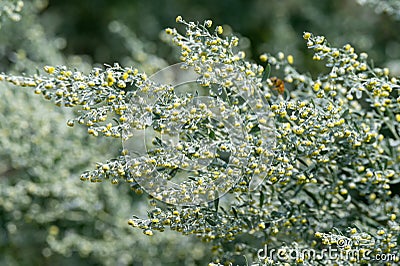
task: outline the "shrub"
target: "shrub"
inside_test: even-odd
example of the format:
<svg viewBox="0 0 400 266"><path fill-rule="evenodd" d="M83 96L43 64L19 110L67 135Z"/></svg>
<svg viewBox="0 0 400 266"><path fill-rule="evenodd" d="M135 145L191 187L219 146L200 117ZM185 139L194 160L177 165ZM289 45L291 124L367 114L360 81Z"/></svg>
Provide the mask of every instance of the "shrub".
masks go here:
<svg viewBox="0 0 400 266"><path fill-rule="evenodd" d="M62 66L45 66L45 73L31 76L1 75L1 79L18 86L32 87L34 91L59 106L80 108L78 115L67 122L70 127L79 124L86 126L90 135L122 139L125 148L119 157L97 164L96 169L82 173L81 180L96 182L108 180L113 184L127 182L139 194L145 189L151 197L147 218L134 217L127 222L150 236L167 228L188 235L194 235L213 245L214 263L243 263L243 255L254 262L277 265L298 264L312 265L321 264L378 264L398 262L399 199L391 185L399 182L400 149L399 144L400 111L399 82L395 77L390 77L389 69L375 67L369 62L367 53L359 53L349 44L339 47L331 46L324 37L305 32L303 36L316 61L324 60L328 71L315 77L297 70L293 56L264 54L260 56L261 65L246 60L244 52L237 49L239 38L232 36L224 36L222 26L213 27L210 19L202 23L187 22L179 16L176 21L186 26L184 35L169 27L166 31L174 44L180 48L184 71L192 70L199 76L196 80L199 86L183 92L172 86L157 82L132 67L125 68L117 64L103 68L95 68L88 74ZM290 256L293 250L314 250L321 251L329 247L336 248L339 255L352 251L343 257ZM155 135L149 143L145 143L145 154L133 150L130 141L145 129ZM259 255L265 246L280 251L273 257ZM383 255L396 254L389 262L378 260ZM176 186L170 180L179 180L189 176Z"/></svg>
<svg viewBox="0 0 400 266"><path fill-rule="evenodd" d="M0 265L130 265L176 265L176 263L190 265L206 263L207 251L202 243L197 243L191 238L177 238L175 232L168 232L156 238L148 238L139 231L132 232L126 222L134 208L139 213L145 212L145 203L126 186L114 187L96 183L88 186L79 180L79 174L91 165L119 153L119 144L106 139L94 141L82 128L72 129L65 126L65 121L74 115L76 110L68 109L55 109L51 102L44 102L38 97L32 96L32 92L14 86L7 88L3 82L0 87ZM85 60L76 56L65 58L58 49L59 40L45 36L43 27L38 23L37 13L41 10L26 1L19 23L6 19L1 28L0 56L1 68L15 74L23 72L33 74L37 65L46 63L76 65L85 70ZM152 69L153 65L149 60L142 60L141 67ZM171 259L170 253L176 254Z"/></svg>

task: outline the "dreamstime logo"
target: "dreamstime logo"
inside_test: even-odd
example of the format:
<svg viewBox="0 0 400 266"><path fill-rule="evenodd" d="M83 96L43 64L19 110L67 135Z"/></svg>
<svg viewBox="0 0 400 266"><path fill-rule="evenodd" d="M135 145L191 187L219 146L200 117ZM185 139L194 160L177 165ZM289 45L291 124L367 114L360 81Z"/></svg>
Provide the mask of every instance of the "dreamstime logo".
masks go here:
<svg viewBox="0 0 400 266"><path fill-rule="evenodd" d="M135 180L144 190L155 198L176 205L197 205L215 200L222 196L243 178L245 166L249 164L250 155L254 150L254 135L258 140L258 147L260 151L257 161L250 161L255 165L262 165L264 171L259 170L246 174L250 177L249 190L253 190L261 184L265 176L265 171L270 163L270 158L264 154L271 150L275 142L273 131L273 122L269 119L267 105L256 84L252 84L245 80L236 79L235 89L227 92L219 78L223 72L228 72L224 64L214 64L212 74L214 78L207 88L200 86L199 81L203 77L196 73L193 67L180 63L166 68L152 75L149 79L156 84L168 85L173 87L172 102L167 102L165 95L161 95L157 98L143 97L147 110L153 110L141 118L147 121L148 128L140 132L136 130L129 132L136 138L130 138L123 143L125 149L139 155L129 158L131 165L137 166L144 175L137 174ZM138 153L138 139L142 139L142 151ZM244 86L248 90L241 90Z"/></svg>
<svg viewBox="0 0 400 266"><path fill-rule="evenodd" d="M307 248L299 248L295 242L291 246L285 245L271 249L266 243L263 248L259 249L255 255L257 259L252 262L248 259L246 255L242 255L246 266L260 266L275 265L279 262L284 263L294 263L296 264L308 262L325 262L329 261L338 263L339 262L349 262L353 261L362 262L397 262L399 258L397 253L373 253L374 238L372 239L361 242L355 241L359 244L356 248L352 248L350 245L356 242L351 242L347 237L338 235L326 234L332 236L331 240L337 241L337 245L318 250ZM240 266L238 265L230 262L229 266Z"/></svg>
<svg viewBox="0 0 400 266"><path fill-rule="evenodd" d="M339 241L341 246L337 245L336 247L332 246L319 250L306 248L302 249L295 245L289 246L284 246L277 248L269 248L266 244L263 249L259 249L257 253L258 262L251 264L252 266L265 265L269 265L268 263L273 261L290 262L296 262L309 260L314 261L328 260L335 261L350 261L354 260L359 261L396 261L396 254L388 254L384 253L380 254L372 254L372 249L362 249L363 246L354 249L352 248L347 248L349 243L344 239Z"/></svg>

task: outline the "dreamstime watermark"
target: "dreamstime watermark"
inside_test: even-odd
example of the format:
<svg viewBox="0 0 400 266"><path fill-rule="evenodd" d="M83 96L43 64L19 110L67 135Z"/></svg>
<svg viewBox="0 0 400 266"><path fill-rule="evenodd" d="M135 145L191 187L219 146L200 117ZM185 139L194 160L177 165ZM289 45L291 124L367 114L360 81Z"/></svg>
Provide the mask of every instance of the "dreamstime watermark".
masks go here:
<svg viewBox="0 0 400 266"><path fill-rule="evenodd" d="M308 260L313 261L321 261L325 260L334 261L363 261L367 262L376 261L392 262L396 261L398 255L393 253L382 253L374 254L371 249L365 249L361 246L357 248L346 248L330 246L319 250L307 248L300 248L295 245L291 246L284 246L277 248L269 248L266 244L263 248L258 250L257 255L258 261L252 264L252 266L261 265L268 265L274 262L280 261L283 262L303 262Z"/></svg>
<svg viewBox="0 0 400 266"><path fill-rule="evenodd" d="M144 115L142 119L147 122L148 128L139 132L128 132L140 138L130 138L123 143L125 150L137 152L137 140L141 138L145 149L135 158L128 157L132 166L140 165L140 171L146 175L136 175L136 181L144 190L155 198L174 205L198 205L216 200L221 197L240 181L245 174L243 170L245 165L260 165L263 169L247 174L249 178L249 190L253 191L260 185L265 177L265 172L271 161L265 152L271 151L275 144L274 127L273 119L268 116L269 111L267 103L259 90L258 84L243 77L238 77L232 88L227 89L224 84L224 75L233 75L225 64L217 63L212 65L212 71L208 73L210 84L204 87L200 86L201 80L205 78L197 72L194 67L181 63L163 69L148 78L154 83L171 86L173 90L172 94L142 95L143 103L143 109L154 110ZM254 150L254 133L258 141L258 155L250 160L250 155ZM167 97L174 97L173 101L167 103ZM173 110L168 105L172 106Z"/></svg>
<svg viewBox="0 0 400 266"><path fill-rule="evenodd" d="M355 248L350 247L346 237L335 235L334 238L345 239L335 246L329 246L323 249L301 248L295 243L290 246L286 245L279 247L270 248L267 244L256 252L256 260L252 262L243 254L244 262L240 265L253 266L263 266L276 265L276 263L294 263L296 264L309 262L314 263L318 261L323 262L335 262L337 263L344 262L373 263L384 262L398 262L400 254L394 253L374 253L372 249L368 249L375 240L362 242ZM230 263L229 266L239 266L239 264ZM222 264L210 264L215 266Z"/></svg>
<svg viewBox="0 0 400 266"><path fill-rule="evenodd" d="M263 248L259 249L256 254L253 254L253 263L244 255L242 255L245 261L243 265L250 266L259 266L276 265L276 263L289 263L289 265L303 263L311 263L320 262L324 263L331 262L335 262L340 264L340 262L365 263L382 263L399 262L399 253L385 253L377 252L374 248L376 239L372 237L367 237L369 234L362 233L352 238L350 238L340 234L326 233L319 233L323 241L329 241L329 245L322 249L304 248L300 247L295 243L278 247L270 247L266 244ZM230 266L234 265L232 262Z"/></svg>

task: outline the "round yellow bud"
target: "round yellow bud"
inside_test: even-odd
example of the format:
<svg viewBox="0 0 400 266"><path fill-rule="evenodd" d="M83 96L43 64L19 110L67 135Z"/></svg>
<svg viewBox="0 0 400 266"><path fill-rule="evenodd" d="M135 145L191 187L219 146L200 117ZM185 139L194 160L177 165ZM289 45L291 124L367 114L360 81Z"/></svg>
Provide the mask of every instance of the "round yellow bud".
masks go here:
<svg viewBox="0 0 400 266"><path fill-rule="evenodd" d="M311 37L311 33L309 32L304 32L303 37L306 41L307 40Z"/></svg>
<svg viewBox="0 0 400 266"><path fill-rule="evenodd" d="M377 231L377 234L380 236L385 234L385 231L381 229Z"/></svg>
<svg viewBox="0 0 400 266"><path fill-rule="evenodd" d="M223 29L222 26L218 26L216 27L216 31L218 34L222 34L223 33Z"/></svg>
<svg viewBox="0 0 400 266"><path fill-rule="evenodd" d="M294 59L292 55L288 55L287 58L287 60L289 64L293 64L294 63Z"/></svg>
<svg viewBox="0 0 400 266"><path fill-rule="evenodd" d="M268 60L268 56L265 54L261 54L263 55L259 55L261 56L259 57L262 62L266 62Z"/></svg>
<svg viewBox="0 0 400 266"><path fill-rule="evenodd" d="M182 15L181 17L180 15L176 17L176 22L179 23L183 21Z"/></svg>
<svg viewBox="0 0 400 266"><path fill-rule="evenodd" d="M144 231L144 235L145 234L149 236L152 236L153 235L153 231L149 229L148 229Z"/></svg>
<svg viewBox="0 0 400 266"><path fill-rule="evenodd" d="M52 66L45 66L44 69L47 73L52 74L55 70L56 69Z"/></svg>

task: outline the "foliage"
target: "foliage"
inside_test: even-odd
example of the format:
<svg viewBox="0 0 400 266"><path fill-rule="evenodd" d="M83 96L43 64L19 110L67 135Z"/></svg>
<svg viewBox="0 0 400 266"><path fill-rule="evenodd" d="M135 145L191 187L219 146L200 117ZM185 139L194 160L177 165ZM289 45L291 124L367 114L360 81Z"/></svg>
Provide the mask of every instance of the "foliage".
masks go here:
<svg viewBox="0 0 400 266"><path fill-rule="evenodd" d="M142 39L148 40L145 50L149 53L156 54L171 63L176 62L175 50L165 45L159 45L159 36L162 29L173 26L173 21L177 14L184 14L189 19L195 21L201 21L208 18L213 18L214 22L224 26L224 30L227 34L234 33L239 36L242 41L239 45L251 59L256 60L259 54L266 50L275 53L281 51L295 55L299 70L321 72L321 65L313 64L307 55L300 37L304 30L321 33L330 39L335 40L339 43L349 42L362 51L369 51L370 56L380 65L385 65L399 58L399 45L400 41L398 33L399 22L384 14L376 15L371 7L358 5L356 1L341 0L335 1L303 0L270 1L248 0L239 0L235 1L223 0L216 2L212 0L200 0L140 1L130 0L104 1L93 5L91 1L72 0L67 1L52 0L42 16L43 21L49 33L55 33L67 40L67 45L63 52L70 54L89 54L93 62L108 63L119 62L123 65L129 65L122 61L127 52L120 39L107 31L107 27L111 21L117 20L126 25ZM390 67L392 71L399 73L397 68ZM387 1L373 1L381 3Z"/></svg>
<svg viewBox="0 0 400 266"><path fill-rule="evenodd" d="M374 8L377 13L386 13L390 15L390 16L394 16L396 19L400 19L400 2L397 0L382 1L366 0L357 0L358 3L362 5L368 5Z"/></svg>
<svg viewBox="0 0 400 266"><path fill-rule="evenodd" d="M126 222L133 208L139 213L146 213L143 201L127 187L114 187L97 184L86 185L79 180L79 174L89 166L117 154L120 148L118 144L105 140L94 141L81 129L72 130L65 126L65 121L74 115L76 110L61 109L55 110L53 105L33 96L31 92L12 85L8 88L1 84L0 91L0 265L124 265L135 264L148 265L205 264L203 257L207 257L205 246L188 238L177 238L175 233L168 232L157 238L149 239L140 232L132 232ZM39 23L37 14L42 9L36 0L34 4L26 1L21 14L21 20L16 23L8 20L3 23L0 36L0 59L2 69L15 74L21 73L34 74L37 66L45 63L76 65L86 70L85 58L74 56L66 58L59 52L61 40L46 35L43 26ZM142 67L154 70L154 64L147 60L141 60ZM176 255L171 259L171 253Z"/></svg>
<svg viewBox="0 0 400 266"><path fill-rule="evenodd" d="M86 126L90 135L121 138L125 141L135 137L132 132L149 129L164 137L182 124L184 132L179 135L180 142L170 145L161 139L155 139L147 157L138 156L130 150L123 150L121 156L97 165L96 169L82 174L81 179L94 182L109 180L115 185L123 181L131 184L138 194L142 192L140 184L153 196L147 219L135 217L127 223L143 230L144 234L151 236L154 231L163 231L168 228L186 235L195 235L205 241L213 243L214 263L228 263L245 255L257 262L257 251L265 245L276 248L286 245L321 250L327 245L358 248L359 241L366 239L372 244L364 248L375 254L398 254L399 216L399 197L392 192L390 184L399 182L400 152L399 148L400 100L398 91L399 81L389 75L389 69L373 67L366 53L357 54L352 46L347 44L340 48L330 46L324 37L305 32L306 46L314 51L313 60L325 60L327 73L314 78L295 69L293 56L262 54L260 58L264 66L246 61L244 52L237 49L239 39L234 36L223 36L223 27L217 26L213 31L210 19L202 24L184 21L180 16L176 20L187 28L183 36L175 29L166 29L173 43L181 48L181 60L198 74L199 94L215 99L221 108L219 115L233 120L216 121L214 103L193 105L193 99L200 97L195 93L180 93L176 88L155 82L134 68L124 68L116 64L103 69L95 68L88 74L62 67L45 66L46 74L23 76L4 74L0 78L17 86L27 86L56 104L69 107L80 106L79 115L67 122L71 127L77 122ZM212 159L206 168L194 169L192 179L183 182L183 188L163 193L167 180L175 178L176 169L185 168L179 158L188 158L192 161ZM333 261L329 258L304 257L287 263L319 264L384 263L379 261L362 261L355 257L348 260ZM211 195L209 204L189 205L203 195L203 191L220 191L229 193L220 198ZM228 136L235 125L240 121L239 126L245 132L237 148ZM275 91L273 79L269 77L268 68L286 83L284 95ZM215 151L201 150L201 144L194 136L205 136L217 147ZM251 192L250 183L259 176L265 177L263 183ZM269 136L274 133L273 148L265 144L265 133ZM285 265L282 261L268 259L268 264ZM232 162L223 157L225 151L232 155ZM172 198L179 203L186 202L183 206L164 204L173 203ZM222 187L213 185L217 179L222 180ZM346 246L341 246L343 239L349 240ZM224 181L236 181L224 187ZM155 177L153 168L162 174ZM227 164L220 163L222 157ZM149 179L157 182L146 183Z"/></svg>

